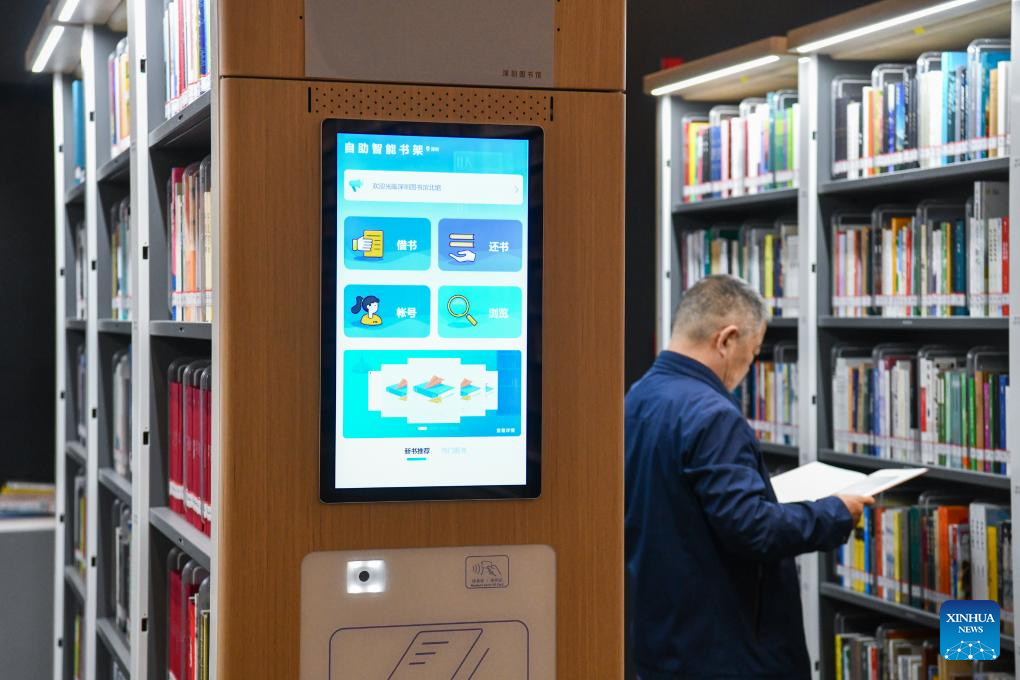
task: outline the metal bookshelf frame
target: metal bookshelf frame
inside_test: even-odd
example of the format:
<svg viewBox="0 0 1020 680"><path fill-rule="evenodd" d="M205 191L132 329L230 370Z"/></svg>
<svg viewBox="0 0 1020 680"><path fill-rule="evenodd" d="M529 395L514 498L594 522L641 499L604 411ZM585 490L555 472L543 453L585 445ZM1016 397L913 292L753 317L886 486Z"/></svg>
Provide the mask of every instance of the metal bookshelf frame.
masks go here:
<svg viewBox="0 0 1020 680"><path fill-rule="evenodd" d="M884 33L857 39L851 47L856 57L867 54L870 47L885 50L870 61L841 61L817 52L797 59L800 112L797 189L680 204L680 173L672 170L680 161L679 119L688 112L706 112L708 107L691 91L658 97L657 115L656 190L657 239L657 345L663 349L669 340L671 312L680 294L678 247L675 236L683 221L734 216L750 217L774 215L783 205L796 206L800 253L800 298L797 319L770 324L769 334L784 325L796 326L799 362L798 406L799 410L798 457L800 464L818 460L865 470L898 465L889 461L840 453L831 449L831 391L829 350L836 341L853 340L874 343L893 337L922 339L937 330L948 341L976 344L975 331L986 341L992 337L1010 348L1010 374L1020 377L1020 268L1013 267L1010 275L1011 311L1010 319L838 318L831 316L828 219L835 207L855 201L878 204L894 194L912 199L932 190L963 186L975 180L1009 178L1011 214L1020 214L1020 176L1010 171L1020 151L1014 138L1011 158L996 158L850 180L831 180L831 109L829 84L833 75L858 72L867 73L876 62L897 60L889 55L890 41L901 40L907 53L913 28L896 38ZM815 680L832 677L832 619L837 607L850 605L937 629L938 616L848 591L831 582L831 556L817 553L798 557L807 641ZM934 467L924 479L927 485L973 489L976 496L1010 499L1014 517L1020 517L1020 486L1009 477ZM988 14L990 6L1010 4L1011 36L1020 36L1020 0L981 0L969 12ZM1014 68L1011 81L1010 130L1020 130L1020 76ZM1020 474L1020 430L1011 427L1008 437L1012 475ZM1010 238L1010 260L1020 261L1020 238ZM1013 386L1009 391L1010 416L1020 414ZM1020 653L1013 637L1003 636L1003 644ZM1013 565L1020 564L1020 546L1013 545ZM963 49L969 40L985 36L974 34L951 49ZM1014 612L1020 612L1020 592L1014 591ZM770 445L762 447L770 455L783 454ZM663 73L648 78L661 85ZM740 73L726 77L738 81ZM716 59L711 69L722 66ZM962 8L954 16L968 13Z"/></svg>
<svg viewBox="0 0 1020 680"><path fill-rule="evenodd" d="M166 554L173 547L181 547L212 573L212 639L216 637L216 574L215 535L209 539L166 508L166 368L171 357L215 354L219 336L213 323L181 323L168 319L166 282L165 183L171 166L196 161L211 153L217 174L218 59L212 55L212 89L175 116L164 119L162 0L81 0L72 20L84 22L61 39L81 40L81 62L74 68L61 61L53 72L56 260L56 432L55 436L57 529L55 541L53 654L54 680L70 678L74 609L83 610L83 680L104 680L115 662L135 680L162 680L165 676ZM106 572L113 548L109 508L115 499L131 505L130 628L125 637L107 613ZM113 350L131 345L133 476L126 480L112 469L112 400L108 374ZM132 290L130 322L112 318L109 294L111 268L106 220L113 200L130 198ZM125 32L128 38L131 93L131 147L110 158L107 56ZM70 563L72 468L87 471L87 568L83 579ZM79 445L73 431L71 346L83 343L86 347L88 426L87 446ZM84 216L87 239L88 293L86 318L74 319L74 259L69 211ZM73 184L73 124L70 88L76 69L82 80L85 102L86 180L80 185ZM219 401L214 399L213 456L213 505L218 508L219 450ZM218 289L218 178L213 177L214 291ZM218 8L210 1L211 35L217 35ZM215 678L216 644L210 643L210 675ZM219 317L218 298L213 293L214 319ZM50 15L44 15L38 34L42 35ZM214 382L219 385L218 362L214 361Z"/></svg>

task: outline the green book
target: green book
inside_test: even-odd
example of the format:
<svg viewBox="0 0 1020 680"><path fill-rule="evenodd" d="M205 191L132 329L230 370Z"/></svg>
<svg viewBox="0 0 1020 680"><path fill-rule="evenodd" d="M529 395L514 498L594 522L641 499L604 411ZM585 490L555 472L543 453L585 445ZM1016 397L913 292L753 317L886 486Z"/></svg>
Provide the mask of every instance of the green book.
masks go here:
<svg viewBox="0 0 1020 680"><path fill-rule="evenodd" d="M966 377L966 403L965 408L966 422L965 426L966 430L965 444L971 448L976 448L977 444L976 435L976 412L975 389L975 379L973 375L968 374ZM968 452L967 459L969 468L973 470L977 470L976 457Z"/></svg>

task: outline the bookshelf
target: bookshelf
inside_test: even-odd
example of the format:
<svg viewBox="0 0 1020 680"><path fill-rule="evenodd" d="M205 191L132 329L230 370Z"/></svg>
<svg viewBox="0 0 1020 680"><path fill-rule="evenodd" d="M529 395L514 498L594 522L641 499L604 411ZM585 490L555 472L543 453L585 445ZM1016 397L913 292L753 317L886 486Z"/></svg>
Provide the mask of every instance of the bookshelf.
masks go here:
<svg viewBox="0 0 1020 680"><path fill-rule="evenodd" d="M933 11L934 4L911 0L886 0L790 32L781 44L774 38L646 76L645 91L658 97L657 146L657 337L660 348L668 342L671 311L681 294L681 262L677 244L687 224L720 220L738 221L793 209L798 219L800 268L798 314L789 330L798 347L799 446L791 451L764 443L766 457L793 453L801 463L817 460L865 471L906 465L882 458L842 452L833 440L832 347L843 344L871 347L879 343L943 344L963 348L986 344L1008 348L1009 371L1020 376L1020 354L1015 333L1018 280L1014 267L1009 276L1010 318L957 316L941 317L836 316L831 301L833 263L831 220L836 211L865 211L882 204L915 204L926 198L964 199L976 181L1009 181L1009 206L1020 205L1020 180L1012 176L1010 156L977 159L847 179L834 176L834 111L830 96L833 77L844 74L869 75L875 64L896 61L913 62L923 51L964 50L973 39L1017 36L1020 5L1003 0L976 0ZM778 71L789 58L793 63L782 87L797 87L800 108L795 189L684 202L684 151L680 141L682 116L707 111L707 104L733 104L743 97L763 95L762 81L773 87ZM798 557L809 649L818 679L833 677L833 619L836 611L873 611L897 620L938 630L938 615L842 588L835 579L830 554ZM1008 475L932 466L916 488L935 488L1012 506L1014 518L1020 511L1020 490ZM1015 428L1009 428L1006 441L1011 469L1015 471L1020 439ZM1010 73L1011 130L1018 124L1016 97L1020 80ZM766 342L790 322L783 318L769 323ZM1013 636L1002 636L1004 648L1012 657L1016 651ZM1009 241L1009 260L1020 256L1013 237ZM1018 412L1009 395L1007 419ZM764 62L771 50L781 59Z"/></svg>
<svg viewBox="0 0 1020 680"><path fill-rule="evenodd" d="M166 185L171 169L211 155L215 91L205 92L167 118L164 108L163 2L156 0L82 0L76 3L55 2L44 12L26 55L26 67L53 73L57 257L57 434L57 516L54 636L54 680L70 679L75 661L75 617L81 615L81 672L84 680L119 678L150 679L166 677L167 554L177 546L211 572L213 541L166 508L167 366L175 357L212 355L212 323L173 321L169 308ZM109 56L126 36L131 115L120 118L130 127L130 145L112 146ZM127 626L117 622L113 568L118 554L115 509L128 508L130 546ZM114 377L115 362L126 351L130 358L130 430L118 432L114 417L118 386ZM73 563L74 478L85 474L85 526L87 550L82 572ZM76 180L75 110L72 81L81 80L84 145L84 179ZM84 223L84 271L87 294L83 312L76 305L75 227ZM77 437L78 347L84 348L84 438ZM115 451L117 436L129 438L132 464L129 476L118 470ZM112 250L117 238L127 241L120 260ZM45 45L53 32L60 34L52 46ZM128 231L117 221L120 214L127 220ZM115 212L123 204L130 212Z"/></svg>

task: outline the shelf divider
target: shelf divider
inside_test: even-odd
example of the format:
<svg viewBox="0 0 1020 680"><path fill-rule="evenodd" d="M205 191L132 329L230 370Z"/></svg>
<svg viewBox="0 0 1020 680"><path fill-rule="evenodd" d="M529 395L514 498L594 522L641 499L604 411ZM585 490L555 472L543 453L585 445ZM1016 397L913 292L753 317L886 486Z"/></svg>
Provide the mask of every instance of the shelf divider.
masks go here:
<svg viewBox="0 0 1020 680"><path fill-rule="evenodd" d="M185 519L166 507L155 507L150 509L149 517L151 526L162 534L177 546L181 548L204 567L210 570L210 557L212 553L212 543L210 538L187 523Z"/></svg>

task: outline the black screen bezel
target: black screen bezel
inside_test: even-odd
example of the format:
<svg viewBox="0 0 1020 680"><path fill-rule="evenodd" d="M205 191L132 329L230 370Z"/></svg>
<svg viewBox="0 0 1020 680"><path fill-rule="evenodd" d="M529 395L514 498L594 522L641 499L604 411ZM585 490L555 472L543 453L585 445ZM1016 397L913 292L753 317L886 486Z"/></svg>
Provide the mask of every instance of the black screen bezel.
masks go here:
<svg viewBox="0 0 1020 680"><path fill-rule="evenodd" d="M542 386L541 375L542 319L543 207L544 130L536 126L343 119L327 119L322 122L322 181L321 185L322 223L321 329L320 360L320 501L324 503L407 501L534 499L541 495ZM338 228L337 213L337 134L342 133L445 137L471 137L491 139L519 139L529 141L528 244L527 356L522 357L522 367L527 371L526 446L526 483L522 485L335 488L337 438L335 416L337 395L335 349L337 341L336 297Z"/></svg>

